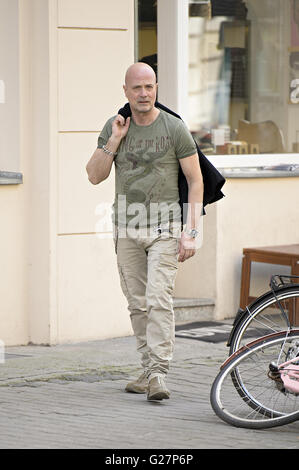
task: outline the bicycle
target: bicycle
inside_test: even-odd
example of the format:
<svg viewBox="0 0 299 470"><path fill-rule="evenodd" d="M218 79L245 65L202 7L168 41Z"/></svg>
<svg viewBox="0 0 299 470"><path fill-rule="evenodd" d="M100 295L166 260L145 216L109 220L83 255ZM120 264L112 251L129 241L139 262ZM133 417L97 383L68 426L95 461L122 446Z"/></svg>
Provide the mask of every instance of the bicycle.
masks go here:
<svg viewBox="0 0 299 470"><path fill-rule="evenodd" d="M295 326L294 322L295 312L299 310L299 284L293 281L299 281L299 276L273 275L270 280L270 290L259 297L244 309L239 309L236 315L230 335L227 344L230 355L247 343L255 338L286 330Z"/></svg>
<svg viewBox="0 0 299 470"><path fill-rule="evenodd" d="M289 424L299 419L299 330L289 330L284 332L275 333L258 339L244 346L229 357L222 366L213 383L210 394L210 401L213 409L219 418L234 426L255 429L262 429Z"/></svg>
<svg viewBox="0 0 299 470"><path fill-rule="evenodd" d="M226 422L235 426L259 429L267 428L289 423L299 419L299 330L293 329L292 322L299 297L299 285L291 283L299 276L286 276L276 275L271 277L270 283L271 291L261 296L244 310L239 310L236 317L228 342L230 349L230 356L221 367L220 371L215 379L211 389L210 400L215 413ZM258 338L246 345L246 342L251 335ZM284 281L289 278L289 282Z"/></svg>

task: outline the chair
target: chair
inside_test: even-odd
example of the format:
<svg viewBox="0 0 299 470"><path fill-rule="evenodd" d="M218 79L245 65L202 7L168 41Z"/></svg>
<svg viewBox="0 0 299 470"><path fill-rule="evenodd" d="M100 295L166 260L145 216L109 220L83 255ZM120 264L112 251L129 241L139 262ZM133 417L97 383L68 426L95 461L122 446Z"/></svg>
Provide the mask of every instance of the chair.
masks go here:
<svg viewBox="0 0 299 470"><path fill-rule="evenodd" d="M249 144L258 144L260 153L284 153L285 149L284 138L282 132L274 122L269 120L256 123L252 123L248 121L244 120L239 120L237 140L241 141L245 141Z"/></svg>

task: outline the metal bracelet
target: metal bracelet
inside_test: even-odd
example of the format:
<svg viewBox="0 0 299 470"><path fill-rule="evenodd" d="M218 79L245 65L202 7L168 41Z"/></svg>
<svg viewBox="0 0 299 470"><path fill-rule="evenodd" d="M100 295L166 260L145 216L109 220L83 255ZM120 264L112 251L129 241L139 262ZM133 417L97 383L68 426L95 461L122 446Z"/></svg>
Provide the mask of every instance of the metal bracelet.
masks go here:
<svg viewBox="0 0 299 470"><path fill-rule="evenodd" d="M102 150L107 154L111 156L116 157L117 155L118 154L111 151L110 152L104 144L102 147Z"/></svg>

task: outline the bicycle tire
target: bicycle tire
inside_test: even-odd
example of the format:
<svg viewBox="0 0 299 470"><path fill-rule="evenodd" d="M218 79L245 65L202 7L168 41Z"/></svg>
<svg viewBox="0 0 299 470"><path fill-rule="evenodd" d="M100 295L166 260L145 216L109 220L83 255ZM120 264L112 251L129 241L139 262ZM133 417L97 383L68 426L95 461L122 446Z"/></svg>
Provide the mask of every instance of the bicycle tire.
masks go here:
<svg viewBox="0 0 299 470"><path fill-rule="evenodd" d="M299 419L299 395L286 391L277 378L269 377L269 366L271 362L277 360L277 356L281 350L279 363L283 363L296 343L296 356L299 350L299 330L292 331L276 333L256 340L239 350L227 359L212 384L210 395L210 403L216 415L224 421L233 426L254 429L264 429L289 424ZM238 376L242 378L242 386L250 403L240 396L240 392L236 390L235 386L232 382L230 375L238 370ZM252 408L255 402L255 409Z"/></svg>
<svg viewBox="0 0 299 470"><path fill-rule="evenodd" d="M250 341L256 338L277 332L286 330L289 326L278 305L277 298L287 313L291 301L295 303L299 302L299 285L293 285L277 289L275 296L271 290L248 306L242 318L233 329L230 344L229 355L233 354L237 350Z"/></svg>
<svg viewBox="0 0 299 470"><path fill-rule="evenodd" d="M290 285L279 289L274 294L272 290L266 293L251 304L235 327L231 336L230 349L230 354L232 354L238 349L248 342L252 334L253 330L258 338L274 332L283 331L289 327L289 323L287 319L282 313L277 303L279 301L286 312L290 306L290 302L295 302L299 301L299 286ZM236 389L241 397L252 409L256 409L256 402L250 398L242 384L242 378L239 377L238 368L231 373L231 378ZM265 407L260 410L267 415L272 416L273 412ZM273 314L273 306L276 306L277 313ZM275 314L277 318L274 320Z"/></svg>

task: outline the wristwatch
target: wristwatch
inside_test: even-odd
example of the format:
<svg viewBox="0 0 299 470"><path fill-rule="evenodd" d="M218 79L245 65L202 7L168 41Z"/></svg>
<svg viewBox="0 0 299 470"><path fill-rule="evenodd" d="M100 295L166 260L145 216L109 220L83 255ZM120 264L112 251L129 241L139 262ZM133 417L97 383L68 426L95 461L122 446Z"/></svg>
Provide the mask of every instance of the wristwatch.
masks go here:
<svg viewBox="0 0 299 470"><path fill-rule="evenodd" d="M190 236L190 237L195 239L199 234L199 233L196 229L192 228L194 229L184 231Z"/></svg>

